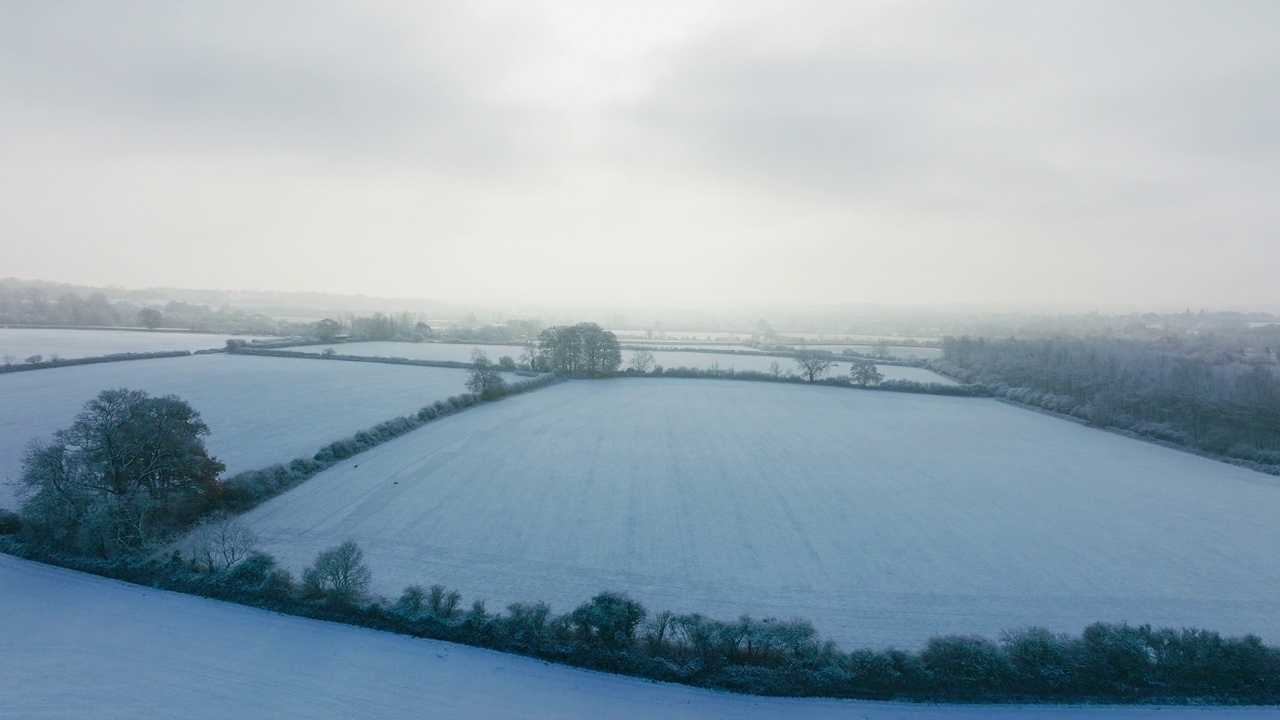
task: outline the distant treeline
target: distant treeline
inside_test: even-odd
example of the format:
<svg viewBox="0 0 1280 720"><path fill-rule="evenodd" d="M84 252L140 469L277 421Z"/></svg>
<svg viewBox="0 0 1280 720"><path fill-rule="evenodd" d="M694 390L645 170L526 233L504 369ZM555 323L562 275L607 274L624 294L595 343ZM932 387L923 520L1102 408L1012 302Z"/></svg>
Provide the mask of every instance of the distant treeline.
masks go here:
<svg viewBox="0 0 1280 720"><path fill-rule="evenodd" d="M301 333L307 328L306 324L278 320L264 315L246 313L228 308L214 309L203 305L171 301L162 306L139 304L129 301L110 301L104 293L96 292L83 297L71 291L52 297L38 287L9 287L0 283L0 325L64 326L69 327L165 327L212 333L286 335Z"/></svg>
<svg viewBox="0 0 1280 720"><path fill-rule="evenodd" d="M1217 455L1280 468L1280 368L1273 348L1229 347L1211 337L1192 342L1176 337L1152 342L1105 339L997 340L964 337L944 339L942 360L933 362L933 368L962 380L989 386L996 395L1081 418L1097 425L1117 428Z"/></svg>
<svg viewBox="0 0 1280 720"><path fill-rule="evenodd" d="M339 340L423 342L429 340L448 340L472 343L509 343L527 340L536 336L544 326L537 320L512 320L499 325L481 324L471 316L458 325L433 328L417 313L386 313L376 312L366 316L357 315L324 319L308 325L303 334L322 342L331 342Z"/></svg>
<svg viewBox="0 0 1280 720"><path fill-rule="evenodd" d="M440 586L408 586L395 602L367 595L371 577L359 548L350 542L320 553L299 579L268 555L235 544L234 553L187 557L177 550L168 555L107 561L43 551L0 537L0 550L108 577L310 617L521 654L570 665L658 680L755 694L949 702L1074 702L1280 704L1280 649L1265 645L1257 636L1225 637L1211 631L1094 623L1074 637L1034 627L1007 631L998 642L975 636L933 637L920 652L865 649L846 652L819 638L809 621L742 618L730 622L695 614L652 613L625 594L603 592L569 612L556 615L545 602L509 604L505 612L491 612L481 600L465 606L459 593ZM224 528L219 538L238 538L244 529Z"/></svg>
<svg viewBox="0 0 1280 720"><path fill-rule="evenodd" d="M617 373L617 376L691 378L707 378L800 384L812 384L833 387L966 397L990 397L992 393L986 386L974 384L960 385L937 383L923 383L903 379L883 380L876 384L860 385L844 375L817 379L811 383L799 375L756 371L740 371L712 368L711 369L681 367L670 368L656 367L648 372L639 372L632 369Z"/></svg>

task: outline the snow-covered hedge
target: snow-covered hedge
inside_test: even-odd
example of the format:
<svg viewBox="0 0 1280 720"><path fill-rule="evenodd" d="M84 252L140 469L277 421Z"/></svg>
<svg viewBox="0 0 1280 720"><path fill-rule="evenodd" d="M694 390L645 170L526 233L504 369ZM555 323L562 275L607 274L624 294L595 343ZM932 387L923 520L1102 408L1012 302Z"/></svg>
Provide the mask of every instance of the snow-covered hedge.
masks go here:
<svg viewBox="0 0 1280 720"><path fill-rule="evenodd" d="M109 561L45 554L0 536L0 550L100 575L316 618L511 652L577 666L659 680L754 694L958 702L1068 702L1280 704L1280 648L1268 646L1255 636L1224 637L1212 631L1094 623L1074 637L1034 627L1007 631L998 642L975 636L936 636L920 651L860 649L847 652L820 638L805 620L754 619L746 615L728 622L693 614L653 613L622 593L604 592L559 616L543 602L510 604L505 612L490 612L481 600L465 606L459 594L441 586L409 586L397 600L348 593L340 596L307 587L267 554L255 553L226 570L212 570L179 554L128 561Z"/></svg>

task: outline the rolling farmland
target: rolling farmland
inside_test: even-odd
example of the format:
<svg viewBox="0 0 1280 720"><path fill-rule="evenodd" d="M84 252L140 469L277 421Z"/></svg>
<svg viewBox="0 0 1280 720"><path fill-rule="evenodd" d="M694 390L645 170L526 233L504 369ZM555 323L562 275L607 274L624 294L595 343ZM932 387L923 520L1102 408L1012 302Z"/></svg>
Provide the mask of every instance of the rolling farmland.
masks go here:
<svg viewBox="0 0 1280 720"><path fill-rule="evenodd" d="M37 720L181 717L196 720L254 717L323 719L375 717L387 720L418 718L522 719L669 718L674 720L761 719L975 720L979 718L1045 720L1120 718L1124 720L1259 720L1274 714L1274 708L953 706L738 696L580 670L516 656L300 618L131 585L0 555L0 602L5 622L0 646L0 716Z"/></svg>
<svg viewBox="0 0 1280 720"><path fill-rule="evenodd" d="M413 343L381 341L309 346L292 348L299 351L318 354L330 349L339 354L460 362L470 362L471 352L476 348L483 350L495 362L505 354L518 360L524 348L517 345L482 345L443 343ZM715 367L721 370L749 371L768 373L772 362L777 362L783 373L795 370L796 366L791 358L759 354L702 352L670 350L652 350L656 364L665 368L687 367L705 370ZM953 380L928 370L918 368L879 364L878 369L886 379L955 385ZM837 361L826 377L848 374L848 361ZM622 350L622 369L626 369L635 350Z"/></svg>
<svg viewBox="0 0 1280 720"><path fill-rule="evenodd" d="M265 549L297 569L322 549L353 538L366 550L378 591L394 596L408 583L442 583L501 608L511 601L545 600L563 612L603 589L627 591L653 610L809 618L821 632L850 646L918 646L935 633L980 633L994 638L1003 629L1035 624L1074 634L1093 620L1204 627L1230 634L1257 633L1270 643L1280 640L1280 538L1273 525L1280 508L1280 485L1273 477L1121 437L993 401L712 380L621 379L578 381L486 406L426 427L338 465L245 516L264 538Z"/></svg>
<svg viewBox="0 0 1280 720"><path fill-rule="evenodd" d="M176 394L199 411L212 432L207 441L211 453L227 464L227 475L314 453L323 445L395 416L411 413L428 403L465 392L466 370L216 354L56 368L0 375L0 481L20 476L22 450L31 439L48 436L71 423L84 404L104 389L123 387L143 390L155 395ZM0 483L0 508L14 505L11 487Z"/></svg>

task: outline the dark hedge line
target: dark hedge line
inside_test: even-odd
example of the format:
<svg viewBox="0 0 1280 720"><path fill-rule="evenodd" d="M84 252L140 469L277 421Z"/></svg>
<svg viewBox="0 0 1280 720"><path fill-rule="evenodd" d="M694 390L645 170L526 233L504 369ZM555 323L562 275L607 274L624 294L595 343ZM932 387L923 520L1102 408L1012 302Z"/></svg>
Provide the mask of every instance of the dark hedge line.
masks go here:
<svg viewBox="0 0 1280 720"><path fill-rule="evenodd" d="M0 365L0 373L15 372L61 367L136 360L190 356L192 353L188 351L162 351L142 353L122 353L91 357L66 359L60 358L15 364Z"/></svg>
<svg viewBox="0 0 1280 720"><path fill-rule="evenodd" d="M229 347L226 351L232 354L295 358L377 363L434 367L469 369L473 367L472 363L463 362L397 358L301 352L293 350L251 348L246 347Z"/></svg>
<svg viewBox="0 0 1280 720"><path fill-rule="evenodd" d="M329 443L313 455L255 470L242 472L222 482L222 493L211 511L224 510L236 513L244 512L266 500L293 488L340 461L405 434L429 422L479 404L481 400L471 393L463 393L423 407L414 414L390 419L346 438ZM538 389L560 381L559 377L552 374L543 375L507 385L501 396L518 394Z"/></svg>
<svg viewBox="0 0 1280 720"><path fill-rule="evenodd" d="M567 613L556 615L546 603L513 603L503 612L490 612L481 600L466 606L457 592L440 586L409 586L395 602L380 598L345 601L309 589L268 555L256 553L227 570L207 572L177 554L144 560L107 561L38 552L0 536L1 551L98 575L314 618L510 652L575 666L651 679L754 694L943 702L1050 702L1280 704L1280 650L1253 636L1225 638L1211 631L1094 623L1076 637L1033 627L1006 632L999 642L976 636L935 636L920 652L863 649L845 653L828 641L821 641L808 621L741 618L734 621L713 620L696 614L651 613L624 594L604 592Z"/></svg>
<svg viewBox="0 0 1280 720"><path fill-rule="evenodd" d="M922 383L906 380L886 380L874 385L861 386L853 383L846 377L825 378L812 383L799 376L775 375L766 372L722 370L678 367L674 368L661 368L644 374L631 369L616 373L613 377L651 377L706 378L813 385L870 390L968 397L992 397L992 391L984 385L950 385L938 383Z"/></svg>

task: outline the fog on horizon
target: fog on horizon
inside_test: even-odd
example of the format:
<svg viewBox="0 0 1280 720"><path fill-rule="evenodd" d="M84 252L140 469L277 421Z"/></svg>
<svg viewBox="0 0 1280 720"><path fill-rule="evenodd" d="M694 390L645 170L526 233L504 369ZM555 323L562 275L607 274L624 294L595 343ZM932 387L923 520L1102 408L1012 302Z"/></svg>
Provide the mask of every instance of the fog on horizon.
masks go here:
<svg viewBox="0 0 1280 720"><path fill-rule="evenodd" d="M683 307L871 304L1275 308L1280 211L1280 5L1267 2L806 2L98 3L0 3L0 275L86 284L356 293L514 306Z"/></svg>

